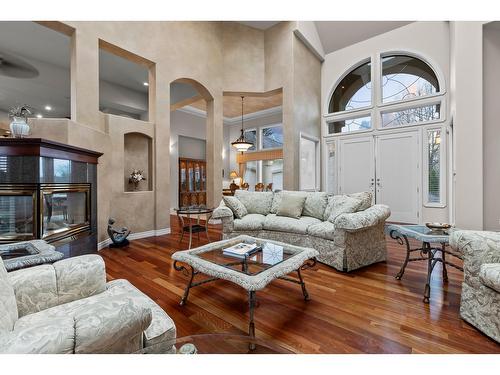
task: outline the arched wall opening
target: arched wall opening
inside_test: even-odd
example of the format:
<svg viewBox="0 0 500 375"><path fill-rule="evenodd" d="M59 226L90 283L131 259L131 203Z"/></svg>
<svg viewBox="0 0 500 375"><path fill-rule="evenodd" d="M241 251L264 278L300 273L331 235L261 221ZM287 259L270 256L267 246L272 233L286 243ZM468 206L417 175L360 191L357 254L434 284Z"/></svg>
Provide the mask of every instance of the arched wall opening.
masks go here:
<svg viewBox="0 0 500 375"><path fill-rule="evenodd" d="M212 137L214 125L213 97L205 86L196 80L188 78L180 78L171 82L170 87L170 204L171 213L177 207L206 205L210 207L214 205L213 179L218 177L213 173L214 167L214 143Z"/></svg>

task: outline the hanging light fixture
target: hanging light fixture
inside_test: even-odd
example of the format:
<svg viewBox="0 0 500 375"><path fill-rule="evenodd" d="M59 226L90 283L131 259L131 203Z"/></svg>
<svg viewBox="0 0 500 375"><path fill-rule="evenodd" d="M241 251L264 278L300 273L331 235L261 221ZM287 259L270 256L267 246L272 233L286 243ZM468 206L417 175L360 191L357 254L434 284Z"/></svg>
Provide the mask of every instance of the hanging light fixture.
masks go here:
<svg viewBox="0 0 500 375"><path fill-rule="evenodd" d="M253 147L253 143L249 142L246 140L244 135L243 120L244 113L243 108L244 100L244 96L241 96L241 134L239 138L235 141L230 144L239 151L243 153L243 152L248 151L249 148Z"/></svg>

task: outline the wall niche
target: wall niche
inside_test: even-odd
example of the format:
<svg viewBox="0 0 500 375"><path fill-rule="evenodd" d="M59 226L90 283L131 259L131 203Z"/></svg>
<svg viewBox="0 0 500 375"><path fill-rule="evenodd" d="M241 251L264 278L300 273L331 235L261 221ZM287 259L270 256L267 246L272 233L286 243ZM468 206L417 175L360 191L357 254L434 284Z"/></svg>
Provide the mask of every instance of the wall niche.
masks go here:
<svg viewBox="0 0 500 375"><path fill-rule="evenodd" d="M124 192L145 191L152 191L152 139L148 136L141 133L133 132L124 134ZM146 179L136 184L130 182L130 175L135 170L140 170Z"/></svg>

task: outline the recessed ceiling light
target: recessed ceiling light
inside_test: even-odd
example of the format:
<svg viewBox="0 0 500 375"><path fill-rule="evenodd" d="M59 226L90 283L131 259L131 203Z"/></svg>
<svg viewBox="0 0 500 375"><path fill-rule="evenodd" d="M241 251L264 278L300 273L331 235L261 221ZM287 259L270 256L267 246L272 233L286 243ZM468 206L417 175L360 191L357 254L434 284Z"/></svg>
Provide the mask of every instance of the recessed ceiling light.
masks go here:
<svg viewBox="0 0 500 375"><path fill-rule="evenodd" d="M44 107L46 111L51 111L52 109L53 108L49 105L47 105Z"/></svg>
<svg viewBox="0 0 500 375"><path fill-rule="evenodd" d="M149 86L149 83L147 82L143 82L144 87L145 86Z"/></svg>
<svg viewBox="0 0 500 375"><path fill-rule="evenodd" d="M36 116L37 118L41 118L44 116L41 114L37 114Z"/></svg>

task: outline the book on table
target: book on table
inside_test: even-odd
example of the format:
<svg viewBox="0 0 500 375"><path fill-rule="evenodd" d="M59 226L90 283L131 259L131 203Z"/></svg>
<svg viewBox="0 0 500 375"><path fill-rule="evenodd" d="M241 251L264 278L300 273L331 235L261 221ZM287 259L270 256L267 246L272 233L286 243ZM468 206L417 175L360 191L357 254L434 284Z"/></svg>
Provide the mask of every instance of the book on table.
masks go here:
<svg viewBox="0 0 500 375"><path fill-rule="evenodd" d="M223 253L224 255L233 257L242 258L242 259L249 256L253 254L261 249L256 243L240 243L224 249L223 248Z"/></svg>

